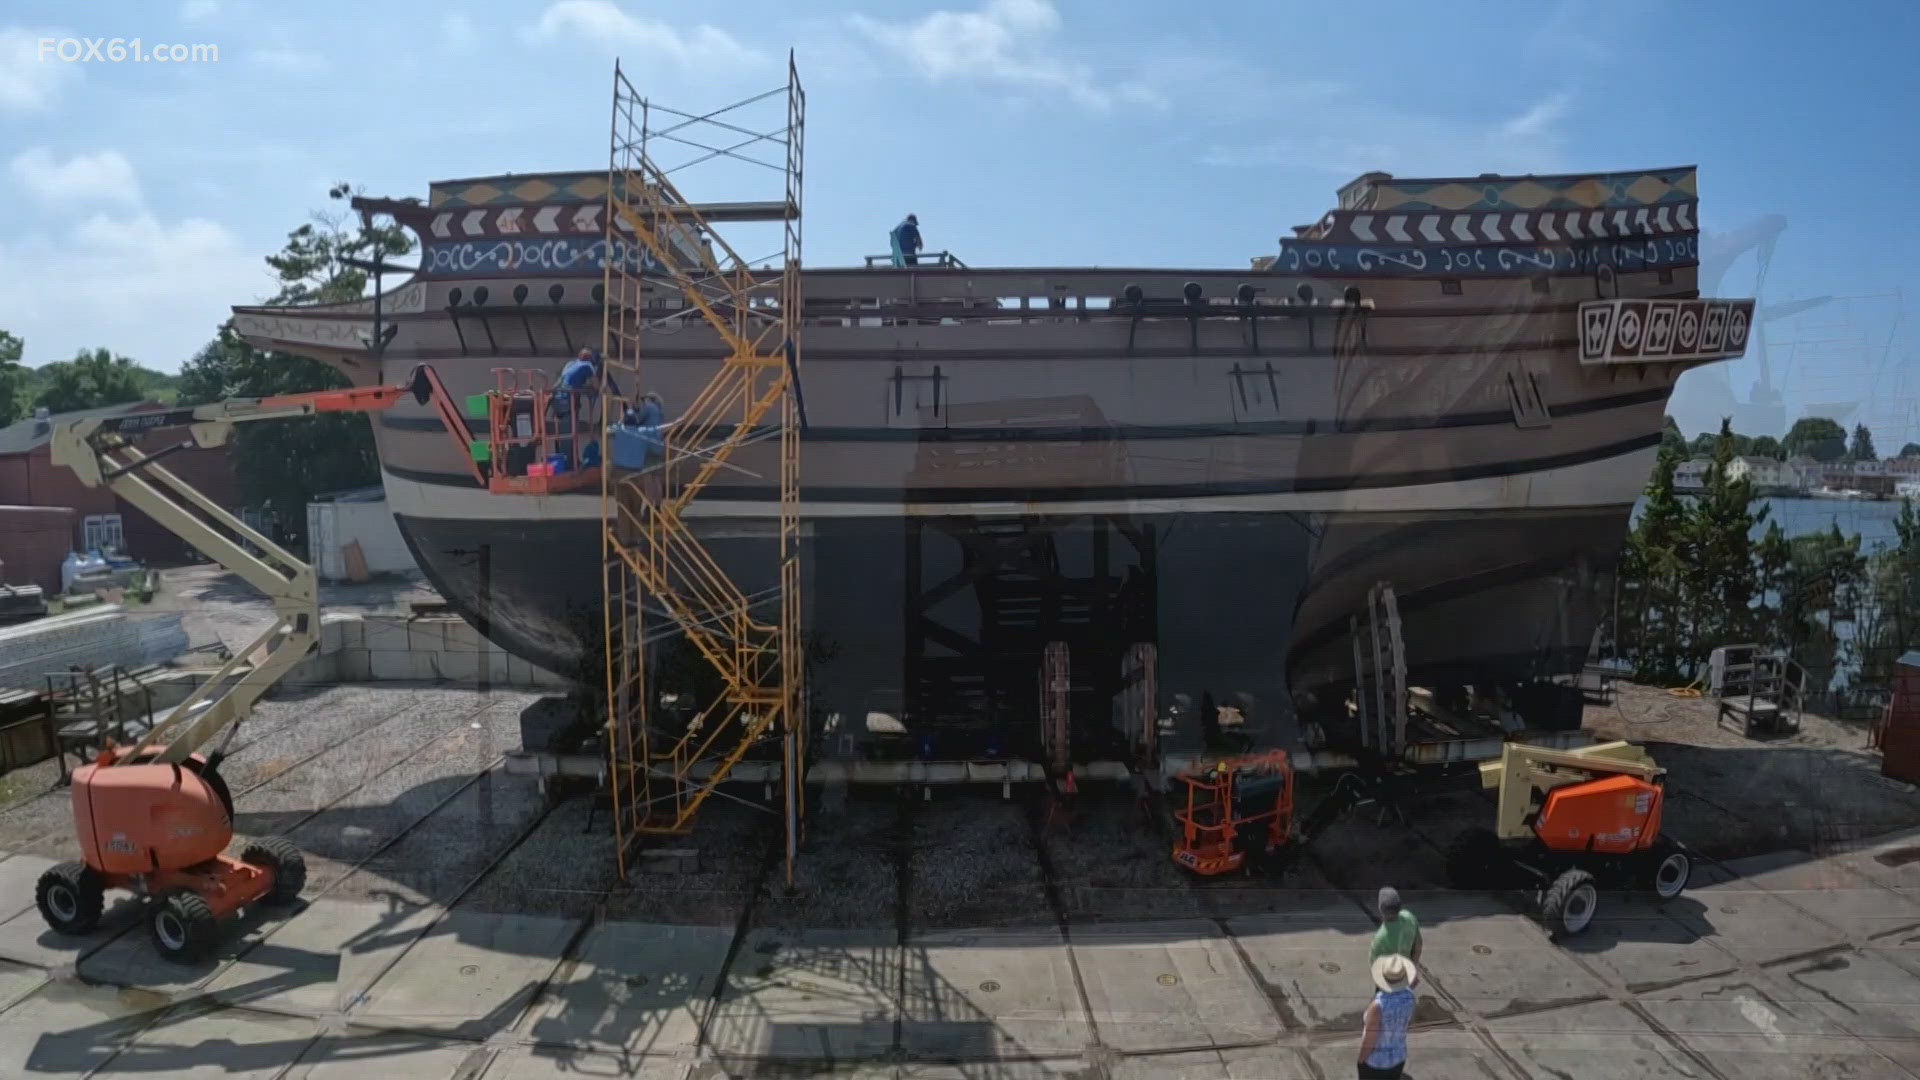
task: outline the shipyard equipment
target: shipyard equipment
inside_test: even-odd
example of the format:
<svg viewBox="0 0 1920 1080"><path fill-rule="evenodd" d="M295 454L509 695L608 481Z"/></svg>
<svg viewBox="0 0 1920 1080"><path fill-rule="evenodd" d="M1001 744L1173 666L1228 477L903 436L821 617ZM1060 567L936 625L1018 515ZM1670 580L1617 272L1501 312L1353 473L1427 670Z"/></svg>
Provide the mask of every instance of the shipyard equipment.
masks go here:
<svg viewBox="0 0 1920 1080"><path fill-rule="evenodd" d="M1482 786L1497 792L1495 828L1469 830L1457 836L1447 851L1447 870L1452 883L1459 888L1537 887L1541 914L1551 931L1576 934L1588 927L1598 907L1598 887L1646 888L1665 900L1685 889L1691 868L1689 855L1661 834L1665 774L1638 745L1610 741L1567 751L1514 743L1505 746L1500 759L1480 764Z"/></svg>
<svg viewBox="0 0 1920 1080"><path fill-rule="evenodd" d="M158 462L177 450L222 446L238 422L389 409L408 395L434 404L464 447L464 425L434 372L422 365L405 384L224 401L196 407L62 422L52 436L52 458L90 487L105 487L268 596L277 615L273 625L224 664L202 687L126 746L110 744L70 777L74 823L84 859L51 867L36 884L36 905L54 931L83 935L98 925L107 889L125 888L149 899L147 923L157 951L171 960L193 960L215 944L219 921L252 904L292 902L304 885L305 865L300 851L281 837L253 841L235 858L225 853L233 837L233 800L218 768L239 722L259 698L315 648L320 630L315 570L165 469ZM185 426L191 438L150 453L134 441L143 431Z"/></svg>
<svg viewBox="0 0 1920 1080"><path fill-rule="evenodd" d="M1174 863L1200 876L1215 876L1249 868L1277 856L1297 853L1351 808L1381 798L1377 785L1357 772L1343 773L1332 789L1308 814L1296 815L1296 773L1289 754L1279 749L1195 764L1174 777L1184 791L1184 802L1173 814L1180 833L1172 853Z"/></svg>

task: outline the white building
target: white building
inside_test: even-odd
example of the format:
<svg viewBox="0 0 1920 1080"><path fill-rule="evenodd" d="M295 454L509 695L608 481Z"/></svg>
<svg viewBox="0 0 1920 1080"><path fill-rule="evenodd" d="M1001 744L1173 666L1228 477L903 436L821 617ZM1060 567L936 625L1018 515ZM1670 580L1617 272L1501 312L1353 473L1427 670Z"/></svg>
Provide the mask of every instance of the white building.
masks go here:
<svg viewBox="0 0 1920 1080"><path fill-rule="evenodd" d="M1695 492L1704 489L1706 473L1712 464L1712 459L1705 457L1697 457L1679 463L1675 469L1674 484L1676 491Z"/></svg>
<svg viewBox="0 0 1920 1080"><path fill-rule="evenodd" d="M1728 477L1731 482L1745 479L1757 490L1798 489L1804 487L1801 470L1790 464L1766 456L1740 456L1733 458L1728 467Z"/></svg>

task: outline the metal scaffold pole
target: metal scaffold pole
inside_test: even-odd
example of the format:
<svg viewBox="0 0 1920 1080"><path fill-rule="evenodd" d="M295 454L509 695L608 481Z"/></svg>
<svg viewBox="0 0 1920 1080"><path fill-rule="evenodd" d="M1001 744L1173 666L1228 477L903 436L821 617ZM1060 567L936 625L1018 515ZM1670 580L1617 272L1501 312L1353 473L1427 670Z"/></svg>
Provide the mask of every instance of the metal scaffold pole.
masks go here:
<svg viewBox="0 0 1920 1080"><path fill-rule="evenodd" d="M704 387L666 423L638 421L610 432L610 442L628 438L630 452L610 454L602 491L607 697L611 788L620 872L626 876L645 837L688 833L700 808L744 756L768 741L779 742L788 884L803 832L806 738L799 531L799 430L806 422L799 381L803 94L791 56L786 85L709 112L685 113L641 98L616 63L607 196L604 349L606 376L605 417L643 416L653 334L675 334L675 357L684 357L691 342L711 342L715 359ZM724 564L705 544L698 528L702 495L726 472L746 471L734 460L742 449L767 440L778 450L777 567ZM711 669L722 689L689 719L683 710L664 711L646 648L667 629ZM692 170L720 164L780 173L777 199L695 204L681 194ZM780 221L780 251L766 258L744 259L716 228L722 224ZM736 582L735 575L778 580L778 607ZM784 103L784 112L763 128L750 126L754 114ZM669 167L655 153L687 158Z"/></svg>

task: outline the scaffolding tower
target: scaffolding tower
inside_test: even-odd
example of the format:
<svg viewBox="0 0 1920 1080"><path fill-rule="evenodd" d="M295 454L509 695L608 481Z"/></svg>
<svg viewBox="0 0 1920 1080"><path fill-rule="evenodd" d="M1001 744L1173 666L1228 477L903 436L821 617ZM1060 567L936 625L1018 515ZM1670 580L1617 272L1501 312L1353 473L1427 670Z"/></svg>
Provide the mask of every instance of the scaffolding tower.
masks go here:
<svg viewBox="0 0 1920 1080"><path fill-rule="evenodd" d="M641 98L616 63L608 184L604 351L610 384L603 415L616 417L642 392L650 333L706 326L723 351L707 384L658 436L657 454L638 470L606 468L602 498L610 776L620 872L624 878L648 836L683 834L735 764L756 746L777 739L781 749L787 879L791 885L804 814L805 713L799 628L801 617L798 504L799 427L805 422L798 384L804 96L791 55L785 85L708 112L686 113ZM738 585L690 525L701 496L741 446L777 438L779 482L777 604ZM649 677L649 644L668 634L683 636L725 689L691 718L668 716ZM754 191L780 189L770 200L692 203L681 192L693 171L718 167L762 177ZM763 258L744 259L714 227L738 222L780 222L780 252Z"/></svg>

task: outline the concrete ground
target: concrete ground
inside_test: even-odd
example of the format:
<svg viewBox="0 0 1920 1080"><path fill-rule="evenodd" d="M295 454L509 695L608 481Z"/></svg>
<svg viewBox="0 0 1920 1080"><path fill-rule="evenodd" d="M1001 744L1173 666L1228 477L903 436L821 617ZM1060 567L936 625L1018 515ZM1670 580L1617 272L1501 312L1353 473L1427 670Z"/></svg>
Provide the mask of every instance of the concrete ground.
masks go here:
<svg viewBox="0 0 1920 1080"><path fill-rule="evenodd" d="M1207 1080L1350 1076L1366 984L1367 896L1386 880L1402 887L1427 930L1410 1078L1920 1078L1920 834L1737 855L1714 852L1710 829L1683 839L1702 856L1690 890L1671 902L1611 895L1587 934L1554 942L1531 916L1528 897L1442 890L1438 853L1453 830L1491 811L1477 795L1453 795L1409 808L1405 822L1350 815L1284 875L1197 884L1173 869L1162 828L1125 793L1090 788L1071 815L988 792L815 793L811 838L789 892L768 814L728 800L709 807L688 846L700 849L697 870L615 883L605 815L584 798L554 804L496 766L531 695L438 688L340 687L267 703L246 723L227 768L243 835L288 834L310 854L310 887L295 908L243 915L213 959L190 968L158 960L129 901L85 940L50 933L32 906L33 883L48 864L73 855L65 789L46 789L0 811L0 1077L412 1078L458 1080L617 1077L1187 1078ZM1754 817L1712 769L1673 776L1674 795ZM1863 820L1920 822L1920 799L1901 785L1857 806Z"/></svg>

